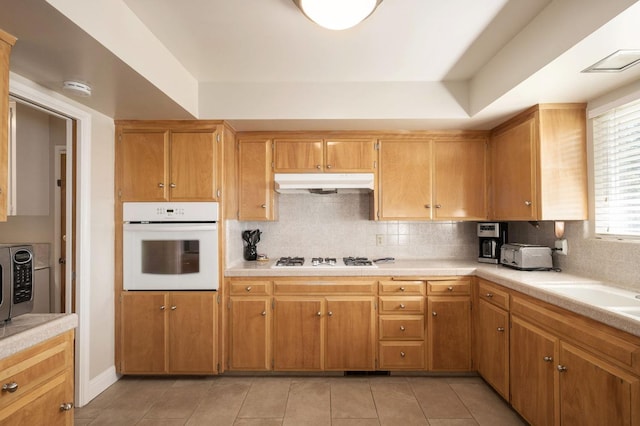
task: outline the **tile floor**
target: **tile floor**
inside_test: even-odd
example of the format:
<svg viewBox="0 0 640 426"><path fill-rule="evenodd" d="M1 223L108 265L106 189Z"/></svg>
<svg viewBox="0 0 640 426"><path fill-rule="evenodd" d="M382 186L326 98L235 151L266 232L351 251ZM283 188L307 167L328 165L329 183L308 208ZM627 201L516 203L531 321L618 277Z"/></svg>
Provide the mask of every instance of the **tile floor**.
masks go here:
<svg viewBox="0 0 640 426"><path fill-rule="evenodd" d="M75 409L75 425L156 425L160 426L187 425L241 425L245 426L306 425L360 426L379 425L403 426L409 425L456 426L484 425L491 426L506 426L527 424L479 377L453 377L356 376L336 377L276 377L222 376L201 378L150 378L126 377L116 383L84 407Z"/></svg>

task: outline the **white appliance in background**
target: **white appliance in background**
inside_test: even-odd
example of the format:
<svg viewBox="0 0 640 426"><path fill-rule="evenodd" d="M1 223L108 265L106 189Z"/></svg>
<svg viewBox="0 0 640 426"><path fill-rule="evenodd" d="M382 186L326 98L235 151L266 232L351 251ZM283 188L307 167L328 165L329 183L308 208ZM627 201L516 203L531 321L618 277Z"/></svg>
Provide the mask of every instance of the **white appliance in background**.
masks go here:
<svg viewBox="0 0 640 426"><path fill-rule="evenodd" d="M125 290L217 290L219 286L218 243L218 231L219 207L217 202L131 202L123 204L123 286Z"/></svg>

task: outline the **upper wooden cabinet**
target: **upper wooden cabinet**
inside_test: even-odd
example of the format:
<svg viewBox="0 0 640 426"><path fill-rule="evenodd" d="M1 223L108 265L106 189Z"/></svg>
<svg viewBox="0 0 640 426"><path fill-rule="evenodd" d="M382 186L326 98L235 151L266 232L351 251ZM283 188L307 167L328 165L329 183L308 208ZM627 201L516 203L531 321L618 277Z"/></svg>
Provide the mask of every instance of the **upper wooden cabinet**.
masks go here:
<svg viewBox="0 0 640 426"><path fill-rule="evenodd" d="M583 220L587 218L586 124L585 104L544 104L533 107L494 129L491 136L491 191L492 197L491 218L497 220Z"/></svg>
<svg viewBox="0 0 640 426"><path fill-rule="evenodd" d="M238 143L239 147L239 176L238 199L239 206L238 219L248 221L268 221L277 219L276 194L274 190L272 167L272 141L268 139L240 139Z"/></svg>
<svg viewBox="0 0 640 426"><path fill-rule="evenodd" d="M315 138L284 139L276 138L274 142L274 172L280 173L339 172L370 172L375 170L376 163L375 139L367 139L331 138L327 139Z"/></svg>
<svg viewBox="0 0 640 426"><path fill-rule="evenodd" d="M16 38L0 29L0 221L7 221L7 212L8 174L8 123L9 105L8 101L9 89L9 62L12 46L15 44Z"/></svg>
<svg viewBox="0 0 640 426"><path fill-rule="evenodd" d="M487 216L486 186L487 176L487 146L485 137L481 135L474 138L461 137L440 139L400 139L380 141L380 219L397 220L485 220Z"/></svg>
<svg viewBox="0 0 640 426"><path fill-rule="evenodd" d="M200 122L186 123L154 122L117 123L116 164L118 165L116 189L119 201L218 201L221 194L221 178L219 162L223 129L214 123Z"/></svg>

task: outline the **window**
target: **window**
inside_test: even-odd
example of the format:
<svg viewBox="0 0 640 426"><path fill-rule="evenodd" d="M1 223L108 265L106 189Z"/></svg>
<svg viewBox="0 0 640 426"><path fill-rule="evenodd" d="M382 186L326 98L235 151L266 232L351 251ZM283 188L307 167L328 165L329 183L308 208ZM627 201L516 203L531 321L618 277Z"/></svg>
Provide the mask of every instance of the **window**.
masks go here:
<svg viewBox="0 0 640 426"><path fill-rule="evenodd" d="M595 233L605 236L623 236L640 237L640 100L613 109L593 118L593 145L595 224Z"/></svg>

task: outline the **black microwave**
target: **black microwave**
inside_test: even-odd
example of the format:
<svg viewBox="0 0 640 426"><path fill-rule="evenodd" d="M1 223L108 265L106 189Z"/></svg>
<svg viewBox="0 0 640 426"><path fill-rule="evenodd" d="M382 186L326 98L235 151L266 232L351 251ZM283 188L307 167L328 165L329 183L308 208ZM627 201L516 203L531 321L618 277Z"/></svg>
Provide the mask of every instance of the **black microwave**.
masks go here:
<svg viewBox="0 0 640 426"><path fill-rule="evenodd" d="M20 315L32 312L34 303L34 258L32 245L0 245L0 321L6 321Z"/></svg>

